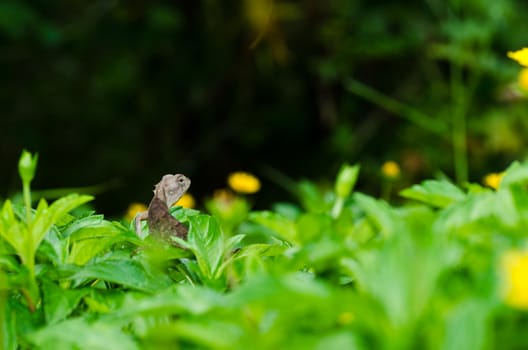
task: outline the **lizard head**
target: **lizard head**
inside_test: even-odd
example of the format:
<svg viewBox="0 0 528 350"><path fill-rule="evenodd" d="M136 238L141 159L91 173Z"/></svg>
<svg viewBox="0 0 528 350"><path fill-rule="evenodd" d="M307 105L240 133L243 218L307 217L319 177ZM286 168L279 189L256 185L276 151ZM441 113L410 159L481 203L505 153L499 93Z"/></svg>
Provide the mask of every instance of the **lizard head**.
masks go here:
<svg viewBox="0 0 528 350"><path fill-rule="evenodd" d="M160 182L155 187L154 194L163 201L170 207L180 199L190 186L191 182L185 175L179 174L174 175L164 175Z"/></svg>

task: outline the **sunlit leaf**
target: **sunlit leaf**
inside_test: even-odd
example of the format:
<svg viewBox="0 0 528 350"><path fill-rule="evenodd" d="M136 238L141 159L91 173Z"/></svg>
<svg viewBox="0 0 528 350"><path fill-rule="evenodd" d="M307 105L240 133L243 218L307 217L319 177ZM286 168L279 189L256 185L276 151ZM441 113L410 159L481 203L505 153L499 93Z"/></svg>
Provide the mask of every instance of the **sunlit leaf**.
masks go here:
<svg viewBox="0 0 528 350"><path fill-rule="evenodd" d="M516 184L520 185L528 183L528 163L514 162L508 167L504 173L500 182L500 188L508 187Z"/></svg>
<svg viewBox="0 0 528 350"><path fill-rule="evenodd" d="M292 243L298 243L298 240L295 222L294 221L283 216L269 211L263 211L259 212L254 212L249 215L249 219L254 222L264 227L280 237Z"/></svg>
<svg viewBox="0 0 528 350"><path fill-rule="evenodd" d="M354 193L354 199L363 210L364 210L367 217L384 236L389 236L393 234L397 231L398 220L392 208L384 201L375 199L366 195L359 193Z"/></svg>
<svg viewBox="0 0 528 350"><path fill-rule="evenodd" d="M468 300L456 306L448 315L446 319L446 331L441 349L465 349L472 350L483 349L490 334L488 317L490 309L490 304L486 305L482 300Z"/></svg>
<svg viewBox="0 0 528 350"><path fill-rule="evenodd" d="M209 280L214 279L216 273L221 264L224 253L224 245L221 230L215 218L207 215L199 215L190 218L190 229L188 237L188 243L195 256L201 271L204 277Z"/></svg>
<svg viewBox="0 0 528 350"><path fill-rule="evenodd" d="M15 350L18 348L16 330L16 314L14 310L12 310L8 302L6 290L8 290L7 280L6 276L0 268L0 348L7 350Z"/></svg>
<svg viewBox="0 0 528 350"><path fill-rule="evenodd" d="M96 280L98 279L114 283L133 289L150 292L154 292L171 284L170 278L166 275L161 274L159 271L147 271L143 265L134 260L104 260L104 261L87 264L82 267L77 267L59 268L60 273L62 268L62 278L67 278L73 280Z"/></svg>
<svg viewBox="0 0 528 350"><path fill-rule="evenodd" d="M420 184L404 190L400 192L400 195L406 198L413 199L430 205L435 207L444 208L455 202L459 201L465 198L464 192L456 186L451 183L446 181L430 180L426 180Z"/></svg>
<svg viewBox="0 0 528 350"><path fill-rule="evenodd" d="M88 217L78 221L83 221L82 225L77 226L77 229L73 231L69 228L68 232L70 239L71 247L67 262L82 265L86 263L101 252L106 250L116 243L130 240L136 237L129 237L129 231L111 222L102 219L102 217L96 218Z"/></svg>
<svg viewBox="0 0 528 350"><path fill-rule="evenodd" d="M200 315L214 308L220 304L225 304L225 295L205 287L194 287L186 285L176 286L172 286L168 288L158 290L156 294L152 295L142 295L130 293L125 296L117 311L106 315L102 318L108 322L127 322L137 316L148 316L146 317L172 315L180 313Z"/></svg>
<svg viewBox="0 0 528 350"><path fill-rule="evenodd" d="M27 255L27 251L25 248L25 240L28 234L26 227L24 227L22 223L18 221L14 214L12 206L10 200L5 200L0 217L0 236L12 246L20 257L25 261L30 258Z"/></svg>
<svg viewBox="0 0 528 350"><path fill-rule="evenodd" d="M113 349L132 350L139 349L131 336L127 335L117 326L100 323L91 323L83 319L71 319L63 322L50 325L28 335L29 340L36 348L46 350L60 350L81 349L102 350Z"/></svg>
<svg viewBox="0 0 528 350"><path fill-rule="evenodd" d="M327 214L319 213L321 214L308 213L310 214L304 214L299 217L296 223L296 231L298 235L300 241L304 243L310 242L316 240L322 236L328 235L332 234L332 218Z"/></svg>
<svg viewBox="0 0 528 350"><path fill-rule="evenodd" d="M60 218L75 208L93 199L93 196L85 195L72 194L68 196L63 197L55 201L48 207L42 199L37 208L34 220L34 230L33 234L34 244L37 248L40 243L49 229L51 225L55 224ZM39 207L42 208L39 212Z"/></svg>

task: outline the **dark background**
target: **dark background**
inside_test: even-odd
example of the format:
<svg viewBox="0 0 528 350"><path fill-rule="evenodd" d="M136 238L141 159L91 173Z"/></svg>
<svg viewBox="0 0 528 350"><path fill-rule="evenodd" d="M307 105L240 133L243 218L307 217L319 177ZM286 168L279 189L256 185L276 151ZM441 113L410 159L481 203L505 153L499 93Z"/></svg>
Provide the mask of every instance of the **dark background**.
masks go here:
<svg viewBox="0 0 528 350"><path fill-rule="evenodd" d="M257 207L290 197L277 181L276 171L293 178L332 179L342 162L362 163L362 190L379 192L379 165L391 158L403 165L402 187L440 170L453 178L453 142L450 134L432 135L429 131L374 101L346 88L350 78L439 120L449 119L456 98L449 84L455 66L466 84L475 86L467 96L467 144L469 157L469 180L479 181L486 172L502 170L511 160L524 157L528 111L524 100L503 98L521 67L506 57L506 52L528 46L528 3L514 0L428 1L277 0L175 1L1 1L0 8L0 197L10 196L20 188L16 166L22 147L41 155L34 189L105 184L109 186L96 199L97 209L109 215L120 215L131 201L149 202L153 185L166 173L183 172L192 178L192 192L199 200L224 184L227 173L237 170L251 171L263 179L265 187L257 200Z"/></svg>

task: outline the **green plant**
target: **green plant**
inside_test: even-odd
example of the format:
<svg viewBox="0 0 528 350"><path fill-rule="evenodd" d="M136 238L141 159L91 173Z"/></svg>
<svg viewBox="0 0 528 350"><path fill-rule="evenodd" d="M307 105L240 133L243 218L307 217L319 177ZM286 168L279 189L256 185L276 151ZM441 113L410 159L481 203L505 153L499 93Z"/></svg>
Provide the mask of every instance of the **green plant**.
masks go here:
<svg viewBox="0 0 528 350"><path fill-rule="evenodd" d="M28 226L25 206L17 207L6 201L2 210L0 242L0 340L4 349L30 348L35 349L152 349L172 347L218 349L336 348L367 349L453 348L476 349L495 347L510 349L527 346L524 337L518 337L524 326L525 293L528 289L528 279L515 267L527 263L525 248L528 223L528 163L514 163L504 173L496 191L473 183L461 188L445 180L427 180L400 192L409 202L397 207L353 190L359 171L357 166L343 165L332 187L321 188L309 181L298 182L296 192L300 204L282 203L267 211L252 211L239 225L229 226L229 235L225 235L215 217L190 209L174 207L170 213L190 226L188 240L178 240L181 249L150 238L139 239L130 228L91 212L69 215L68 211L89 200L88 196L69 195L49 205L40 203L31 213Z"/></svg>

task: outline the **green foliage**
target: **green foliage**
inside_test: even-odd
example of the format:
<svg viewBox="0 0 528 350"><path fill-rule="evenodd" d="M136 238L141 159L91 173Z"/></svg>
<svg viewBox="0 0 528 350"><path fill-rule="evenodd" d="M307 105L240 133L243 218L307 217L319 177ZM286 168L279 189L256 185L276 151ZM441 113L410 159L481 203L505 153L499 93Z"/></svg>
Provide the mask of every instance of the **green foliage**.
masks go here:
<svg viewBox="0 0 528 350"><path fill-rule="evenodd" d="M524 323L514 321L523 315L507 299L503 299L498 259L507 250L525 245L528 225L528 196L525 185L528 163L516 163L506 170L501 186L496 192L471 183L465 191L446 181L426 181L403 191L405 197L418 202L397 207L359 192L332 193L344 179L338 174L333 190L320 190L312 183L304 182L299 200L303 203L315 202L317 195L322 201L321 207L308 206L304 211L294 204L281 204L271 211L252 212L237 226L225 221L229 234L225 233L216 218L193 210L174 208L171 214L190 225L187 240L175 239L178 247L147 237L142 241L127 227L90 212L77 217L66 214L91 197L71 194L49 205L42 199L32 212L29 226L23 207L17 207L6 201L2 210L0 244L0 322L3 348L68 349L135 349L180 348L230 349L323 348L371 349L453 348L476 349L495 347L510 349L525 346L522 339L510 336L511 332L521 332ZM339 211L335 211L335 201L342 201ZM509 322L505 331L499 324Z"/></svg>
<svg viewBox="0 0 528 350"><path fill-rule="evenodd" d="M445 181L426 180L420 185L415 185L408 189L401 191L400 195L406 198L417 200L436 207L442 208L446 207L455 202L464 198L464 193L456 186L449 182Z"/></svg>

